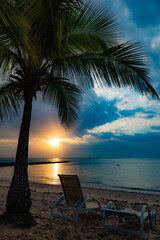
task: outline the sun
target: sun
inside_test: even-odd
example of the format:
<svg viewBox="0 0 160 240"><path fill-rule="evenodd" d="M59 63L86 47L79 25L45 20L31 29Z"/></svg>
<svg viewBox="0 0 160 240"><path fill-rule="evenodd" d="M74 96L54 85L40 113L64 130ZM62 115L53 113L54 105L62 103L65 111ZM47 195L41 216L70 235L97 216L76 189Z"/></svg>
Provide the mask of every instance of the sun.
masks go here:
<svg viewBox="0 0 160 240"><path fill-rule="evenodd" d="M55 137L48 141L49 144L55 147L57 147L61 144L59 143L62 142L62 139L60 139Z"/></svg>

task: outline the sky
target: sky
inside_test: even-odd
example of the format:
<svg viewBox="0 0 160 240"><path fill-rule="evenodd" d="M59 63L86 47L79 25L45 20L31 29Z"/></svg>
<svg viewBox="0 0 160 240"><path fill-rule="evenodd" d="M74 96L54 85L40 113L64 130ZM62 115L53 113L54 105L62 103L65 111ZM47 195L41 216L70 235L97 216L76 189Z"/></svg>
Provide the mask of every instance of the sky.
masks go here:
<svg viewBox="0 0 160 240"><path fill-rule="evenodd" d="M159 102L141 95L128 88L123 89L107 88L100 88L96 87L93 89L87 90L82 99L81 106L79 114L79 118L75 126L68 130L62 128L58 119L56 110L40 101L34 102L33 106L29 148L29 157L46 157L50 158L61 157L113 157L117 158L130 157L160 157L160 100ZM158 0L113 0L103 0L103 4L107 5L117 17L123 29L124 40L130 40L139 41L143 43L150 58L150 74L152 81L152 85L160 95L160 1ZM20 113L18 117L11 122L6 122L0 125L0 157L15 157L18 137L22 113Z"/></svg>

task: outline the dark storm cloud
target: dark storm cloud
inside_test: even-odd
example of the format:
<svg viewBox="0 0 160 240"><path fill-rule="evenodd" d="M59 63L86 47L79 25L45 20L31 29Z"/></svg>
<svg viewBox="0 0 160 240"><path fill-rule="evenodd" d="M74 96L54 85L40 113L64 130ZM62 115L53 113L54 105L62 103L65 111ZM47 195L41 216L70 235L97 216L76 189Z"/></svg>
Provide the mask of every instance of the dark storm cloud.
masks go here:
<svg viewBox="0 0 160 240"><path fill-rule="evenodd" d="M98 143L100 144L96 143L93 145L83 146L83 150L84 149L89 152L93 152L91 156L100 157L113 157L117 158L124 157L159 157L159 155L160 135L157 133L150 133L148 134L137 134L134 136L129 136L125 135L114 138L109 141ZM101 138L105 138L109 136L109 135L105 133L100 136L97 137Z"/></svg>
<svg viewBox="0 0 160 240"><path fill-rule="evenodd" d="M143 112L143 113L147 114L146 117L146 119L149 119L154 117L155 115L155 111L147 111L143 108L137 108L133 110L125 110L119 111L119 113L121 116L122 117L129 117L133 116L137 113L139 112Z"/></svg>
<svg viewBox="0 0 160 240"><path fill-rule="evenodd" d="M124 157L159 157L159 142L155 142L153 146L151 146L150 142L126 142L115 141L112 141L108 142L95 145L93 149L94 155L95 153L97 157L101 156L102 157L113 157L117 158Z"/></svg>
<svg viewBox="0 0 160 240"><path fill-rule="evenodd" d="M145 110L142 108L137 108L133 110L126 110L128 109L120 111L119 110L119 114L123 117L129 117L135 115L135 113L139 112L140 110L140 112Z"/></svg>
<svg viewBox="0 0 160 240"><path fill-rule="evenodd" d="M145 134L138 134L138 133L133 136L127 135L119 136L115 138L122 142L125 142L129 144L134 143L134 144L137 143L135 144L143 143L145 144L149 142L155 143L159 143L160 145L160 135L159 133L152 132ZM138 149L137 149L138 151L140 150Z"/></svg>
<svg viewBox="0 0 160 240"><path fill-rule="evenodd" d="M159 130L160 132L160 126L156 127L152 127L153 130ZM160 134L160 133L159 132L159 134Z"/></svg>
<svg viewBox="0 0 160 240"><path fill-rule="evenodd" d="M95 127L101 125L105 124L107 122L111 122L119 118L119 114L117 112L117 107L115 106L116 100L110 101L109 100L107 101L102 98L98 97L93 90L90 90L89 95L85 95L84 98L82 106L81 104L81 109L77 125L77 133L81 135L85 133L86 131L86 129L90 129Z"/></svg>

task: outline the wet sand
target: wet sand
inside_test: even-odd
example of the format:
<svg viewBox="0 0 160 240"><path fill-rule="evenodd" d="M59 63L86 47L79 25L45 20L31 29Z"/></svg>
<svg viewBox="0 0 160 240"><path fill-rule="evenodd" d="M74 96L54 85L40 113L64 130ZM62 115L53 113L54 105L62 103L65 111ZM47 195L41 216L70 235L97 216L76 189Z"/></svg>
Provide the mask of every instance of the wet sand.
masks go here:
<svg viewBox="0 0 160 240"><path fill-rule="evenodd" d="M95 212L91 212L88 214L82 213L77 224L76 225L72 222L53 217L51 221L49 219L49 214L51 210L53 204L58 197L62 195L62 191L61 186L57 186L41 184L31 183L30 185L32 197L32 204L31 211L37 223L35 226L30 229L23 229L12 228L11 226L1 225L0 228L0 240L17 240L15 239L27 240L86 240L90 239L99 240L103 239L108 240L125 240L132 239L136 240L140 238L133 235L125 234L121 232L106 230L102 231L101 226L101 215ZM160 196L147 194L135 193L131 193L119 191L106 190L93 188L83 188L83 190L85 197L93 197L97 199L103 205L107 205L108 201L113 200L117 201L121 209L128 207L136 210L140 210L144 204L148 204L151 211L155 211L157 215L157 226L152 230L148 229L148 222L145 223L144 240L160 240ZM5 210L6 199L8 190L10 183L9 181L4 181L0 180L0 214L2 214ZM129 221L125 223L121 223L121 226L126 227L128 226L136 230L140 223L136 222ZM117 217L112 218L112 216L109 220L111 224L119 224Z"/></svg>

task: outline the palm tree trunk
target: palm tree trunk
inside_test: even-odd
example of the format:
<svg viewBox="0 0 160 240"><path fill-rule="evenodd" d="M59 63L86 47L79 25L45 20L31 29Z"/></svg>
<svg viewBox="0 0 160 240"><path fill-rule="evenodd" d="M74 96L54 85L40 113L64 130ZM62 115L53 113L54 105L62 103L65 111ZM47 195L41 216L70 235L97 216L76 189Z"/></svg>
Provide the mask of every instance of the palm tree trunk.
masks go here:
<svg viewBox="0 0 160 240"><path fill-rule="evenodd" d="M29 211L32 203L31 201L31 197L28 179L28 154L29 132L31 119L32 101L33 98L32 91L26 91L25 94L25 99L23 117L19 135L17 151L14 172L10 188L8 194L7 199L6 210L7 222L10 222L19 227L28 227L32 226L34 222L32 217Z"/></svg>

